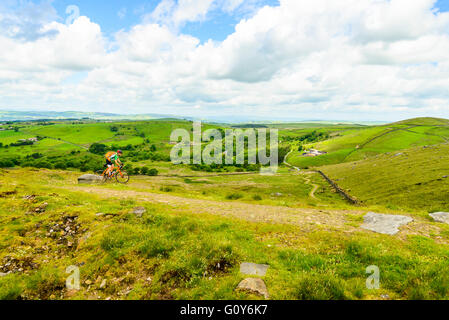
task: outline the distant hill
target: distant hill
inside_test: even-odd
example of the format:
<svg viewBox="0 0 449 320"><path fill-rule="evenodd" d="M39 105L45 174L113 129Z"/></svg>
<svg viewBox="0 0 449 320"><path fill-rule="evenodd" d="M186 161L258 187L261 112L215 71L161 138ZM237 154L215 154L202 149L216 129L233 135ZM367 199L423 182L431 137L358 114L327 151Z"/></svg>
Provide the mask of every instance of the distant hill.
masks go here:
<svg viewBox="0 0 449 320"><path fill-rule="evenodd" d="M440 118L424 117L419 117L421 118L416 118L400 121L393 124L412 125L421 125L432 126L445 125L443 126L449 125L449 120L447 119Z"/></svg>
<svg viewBox="0 0 449 320"><path fill-rule="evenodd" d="M0 121L25 121L48 120L77 119L82 119L87 118L95 120L144 120L166 118L174 118L170 115L155 114L123 115L111 113L89 112L67 111L62 112L44 111L4 111L0 110Z"/></svg>
<svg viewBox="0 0 449 320"><path fill-rule="evenodd" d="M294 128L340 125L375 125L384 124L387 122L373 121L351 121L337 120L333 121L313 120L301 120L289 118L274 120L275 118L269 120L265 117L259 117L255 115L251 117L243 116L212 116L196 117L179 115L157 114L152 113L142 114L120 114L96 112L66 111L59 112L51 111L22 111L0 110L0 121L24 121L55 120L78 119L88 118L94 120L140 120L161 119L188 120L192 121L196 120L210 123L225 124L235 124L244 127L268 127L273 128L296 127Z"/></svg>

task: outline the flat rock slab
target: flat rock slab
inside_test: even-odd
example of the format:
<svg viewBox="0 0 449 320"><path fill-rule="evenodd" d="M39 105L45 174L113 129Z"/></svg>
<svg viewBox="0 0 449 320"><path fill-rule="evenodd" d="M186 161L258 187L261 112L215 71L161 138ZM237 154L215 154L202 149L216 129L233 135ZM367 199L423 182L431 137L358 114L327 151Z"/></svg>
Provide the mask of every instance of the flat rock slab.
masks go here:
<svg viewBox="0 0 449 320"><path fill-rule="evenodd" d="M237 290L247 291L256 294L263 296L268 300L269 296L267 288L263 280L258 278L248 278L243 280L242 280L237 287Z"/></svg>
<svg viewBox="0 0 449 320"><path fill-rule="evenodd" d="M364 229L372 231L383 234L393 235L399 232L399 227L408 224L414 220L410 217L399 215L378 214L373 212L368 212L364 217L364 222L361 227Z"/></svg>
<svg viewBox="0 0 449 320"><path fill-rule="evenodd" d="M438 222L445 223L449 224L449 213L447 212L437 212L435 213L430 213L429 216L431 216L434 220L434 221Z"/></svg>
<svg viewBox="0 0 449 320"><path fill-rule="evenodd" d="M269 267L269 265L244 262L245 263L241 263L240 267L240 271L242 274L249 275L265 276L267 271Z"/></svg>
<svg viewBox="0 0 449 320"><path fill-rule="evenodd" d="M102 177L97 175L91 174L87 174L80 176L78 179L78 183L81 184L98 183L99 183L102 181Z"/></svg>
<svg viewBox="0 0 449 320"><path fill-rule="evenodd" d="M132 213L136 215L138 217L142 217L143 214L146 213L146 209L143 207L135 207L134 209L133 207Z"/></svg>

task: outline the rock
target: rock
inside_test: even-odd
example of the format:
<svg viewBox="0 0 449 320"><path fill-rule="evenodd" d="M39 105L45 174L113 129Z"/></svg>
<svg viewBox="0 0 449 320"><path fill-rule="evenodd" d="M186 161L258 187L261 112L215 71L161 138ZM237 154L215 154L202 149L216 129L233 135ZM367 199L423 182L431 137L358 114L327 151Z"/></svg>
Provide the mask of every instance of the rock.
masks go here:
<svg viewBox="0 0 449 320"><path fill-rule="evenodd" d="M449 213L447 212L436 212L434 213L430 213L429 216L431 216L434 220L434 221L438 222L445 223L449 224Z"/></svg>
<svg viewBox="0 0 449 320"><path fill-rule="evenodd" d="M407 224L413 221L413 219L407 216L397 215L379 214L372 212L368 212L364 217L364 222L361 227L364 229L384 234L393 235L399 232L399 227Z"/></svg>
<svg viewBox="0 0 449 320"><path fill-rule="evenodd" d="M132 213L134 214L138 217L142 217L143 214L146 213L146 209L143 207L134 207Z"/></svg>
<svg viewBox="0 0 449 320"><path fill-rule="evenodd" d="M7 273L0 272L0 277L3 277L7 275Z"/></svg>
<svg viewBox="0 0 449 320"><path fill-rule="evenodd" d="M387 294L382 294L380 297L383 299L390 299L390 296Z"/></svg>
<svg viewBox="0 0 449 320"><path fill-rule="evenodd" d="M252 293L258 294L264 296L268 300L269 296L267 288L263 280L258 278L248 278L243 280L242 280L237 287L237 290L248 291Z"/></svg>
<svg viewBox="0 0 449 320"><path fill-rule="evenodd" d="M97 175L91 174L86 174L84 175L83 175L78 178L78 182L79 184L86 183L86 184L91 183L98 183L102 181L102 177Z"/></svg>
<svg viewBox="0 0 449 320"><path fill-rule="evenodd" d="M67 290L65 296L68 298L70 298L76 295L78 291L79 290L73 289L69 289L71 290Z"/></svg>
<svg viewBox="0 0 449 320"><path fill-rule="evenodd" d="M265 276L267 271L269 267L269 265L244 262L245 263L241 263L240 268L240 272L243 274L248 275L252 275Z"/></svg>
<svg viewBox="0 0 449 320"><path fill-rule="evenodd" d="M101 289L105 288L107 281L105 278L101 283L99 288Z"/></svg>
<svg viewBox="0 0 449 320"><path fill-rule="evenodd" d="M395 156L399 156L404 154L402 153L399 153L395 154Z"/></svg>

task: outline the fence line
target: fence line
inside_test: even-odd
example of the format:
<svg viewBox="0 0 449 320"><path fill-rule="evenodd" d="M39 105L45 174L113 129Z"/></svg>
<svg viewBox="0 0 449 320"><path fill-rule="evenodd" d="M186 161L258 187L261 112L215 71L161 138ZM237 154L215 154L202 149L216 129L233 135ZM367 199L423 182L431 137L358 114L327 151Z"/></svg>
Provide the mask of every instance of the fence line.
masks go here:
<svg viewBox="0 0 449 320"><path fill-rule="evenodd" d="M359 201L355 198L350 195L345 191L339 187L336 183L325 174L321 171L319 170L315 172L317 172L322 175L325 180L340 194L348 201L352 204L359 204Z"/></svg>

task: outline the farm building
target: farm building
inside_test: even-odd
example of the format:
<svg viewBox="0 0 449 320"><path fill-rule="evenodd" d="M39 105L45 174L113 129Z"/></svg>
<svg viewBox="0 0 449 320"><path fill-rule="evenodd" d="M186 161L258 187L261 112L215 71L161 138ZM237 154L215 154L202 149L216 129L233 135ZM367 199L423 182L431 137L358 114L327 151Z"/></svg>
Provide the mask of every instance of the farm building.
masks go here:
<svg viewBox="0 0 449 320"><path fill-rule="evenodd" d="M24 139L20 139L19 142L24 142L28 141L33 142L37 142L38 140L38 138L37 137L33 137L33 138Z"/></svg>
<svg viewBox="0 0 449 320"><path fill-rule="evenodd" d="M328 153L326 152L313 149L311 149L303 153L303 156L310 157L314 157L326 154Z"/></svg>

